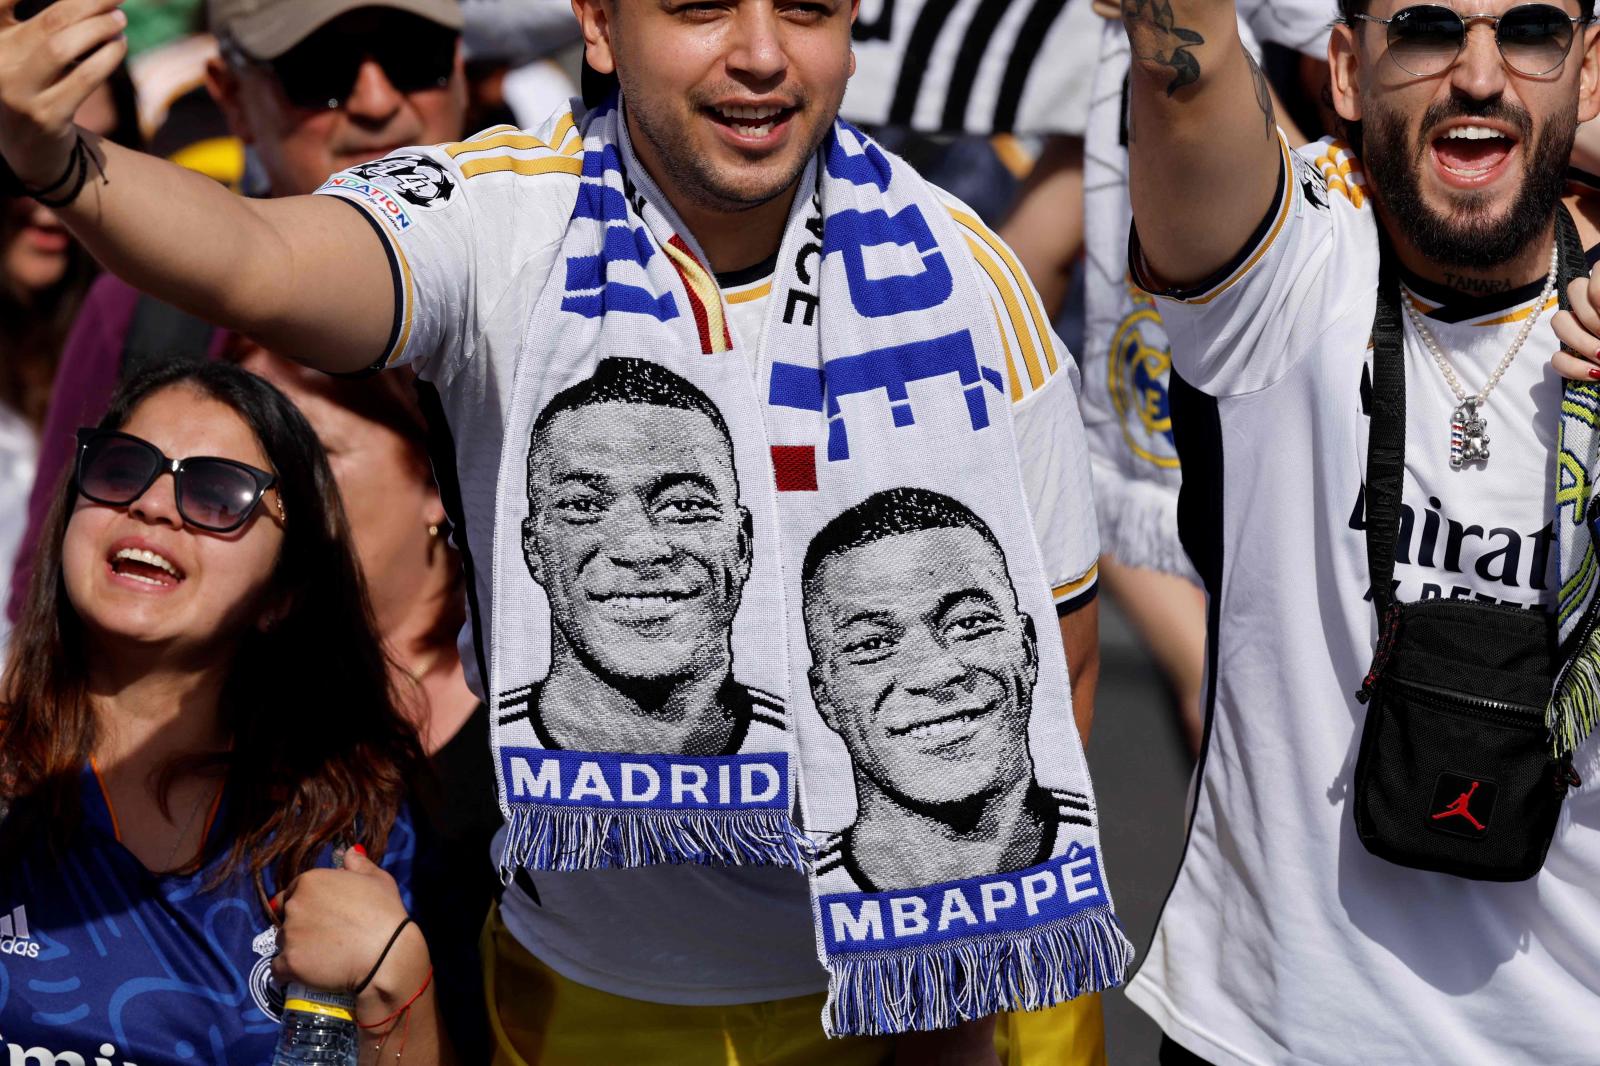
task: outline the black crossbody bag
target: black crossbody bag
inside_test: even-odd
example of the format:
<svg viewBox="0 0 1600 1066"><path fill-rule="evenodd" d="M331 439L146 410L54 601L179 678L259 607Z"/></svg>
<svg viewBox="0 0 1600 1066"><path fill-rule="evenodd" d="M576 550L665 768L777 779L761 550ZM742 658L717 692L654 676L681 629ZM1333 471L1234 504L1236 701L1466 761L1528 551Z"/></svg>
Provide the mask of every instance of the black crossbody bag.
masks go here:
<svg viewBox="0 0 1600 1066"><path fill-rule="evenodd" d="M1545 714L1560 663L1554 612L1444 599L1396 602L1393 582L1405 458L1405 382L1399 282L1391 251L1380 233L1382 249L1377 306L1373 328L1374 351L1366 489L1368 569L1380 634L1371 667L1356 697L1368 706L1353 782L1353 813L1360 841L1372 854L1399 865L1485 881L1525 881L1541 869L1570 783L1576 783L1569 757L1556 758ZM1565 208L1557 211L1558 291L1564 308L1568 281L1586 272L1581 243Z"/></svg>

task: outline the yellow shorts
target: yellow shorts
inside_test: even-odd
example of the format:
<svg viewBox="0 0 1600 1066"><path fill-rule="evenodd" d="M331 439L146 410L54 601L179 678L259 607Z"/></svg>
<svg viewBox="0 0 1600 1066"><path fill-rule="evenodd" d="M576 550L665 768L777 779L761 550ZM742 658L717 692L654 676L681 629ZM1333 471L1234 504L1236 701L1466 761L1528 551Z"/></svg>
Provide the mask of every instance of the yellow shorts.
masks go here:
<svg viewBox="0 0 1600 1066"><path fill-rule="evenodd" d="M820 1024L823 994L728 1006L677 1006L637 1000L596 990L561 976L525 950L507 930L496 907L491 913L482 938L486 993L496 1049L493 1066L809 1066L882 1066L890 1061L893 1042L888 1038L825 1038ZM996 1050L1004 1066L1105 1066L1103 1019L1099 995L1088 995L1047 1010L1001 1015L996 1026Z"/></svg>

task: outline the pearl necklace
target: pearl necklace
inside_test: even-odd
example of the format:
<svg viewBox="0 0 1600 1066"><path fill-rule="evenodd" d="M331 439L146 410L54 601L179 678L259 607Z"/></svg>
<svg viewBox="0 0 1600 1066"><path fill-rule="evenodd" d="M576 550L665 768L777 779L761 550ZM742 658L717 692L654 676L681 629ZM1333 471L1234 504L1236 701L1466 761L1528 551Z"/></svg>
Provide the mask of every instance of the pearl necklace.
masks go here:
<svg viewBox="0 0 1600 1066"><path fill-rule="evenodd" d="M1552 246L1549 269L1544 286L1516 337L1482 389L1474 396L1468 396L1453 367L1409 299L1401 299L1414 327L1458 401L1458 405L1451 414L1450 433L1450 465L1458 469L1471 461L1486 465L1489 455L1489 438L1480 409L1524 344L1555 290L1558 271L1558 249Z"/></svg>

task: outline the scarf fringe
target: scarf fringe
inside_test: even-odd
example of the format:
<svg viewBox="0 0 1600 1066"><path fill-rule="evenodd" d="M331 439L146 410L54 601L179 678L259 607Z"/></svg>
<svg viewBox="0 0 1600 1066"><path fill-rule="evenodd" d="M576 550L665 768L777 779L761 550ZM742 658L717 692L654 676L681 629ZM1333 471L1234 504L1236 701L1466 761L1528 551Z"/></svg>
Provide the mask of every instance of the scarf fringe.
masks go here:
<svg viewBox="0 0 1600 1066"><path fill-rule="evenodd" d="M786 811L772 809L739 811L605 811L582 808L519 805L512 811L499 867L502 880L508 884L519 868L547 871L637 868L660 864L757 865L786 867L809 872L813 851L810 842L792 823Z"/></svg>
<svg viewBox="0 0 1600 1066"><path fill-rule="evenodd" d="M1178 488L1158 481L1146 481L1129 476L1107 462L1096 460L1093 468L1094 488L1102 547L1124 565L1153 570L1178 576L1198 584L1198 577L1178 537L1176 510Z"/></svg>
<svg viewBox="0 0 1600 1066"><path fill-rule="evenodd" d="M830 1036L887 1035L908 1031L939 1029L1002 1011L1043 1009L1087 993L1102 991L1122 984L1136 952L1110 908L1102 905L1061 923L1016 934L963 941L932 950L834 958L828 964L832 979L823 1021Z"/></svg>
<svg viewBox="0 0 1600 1066"><path fill-rule="evenodd" d="M1547 723L1553 736L1554 752L1558 757L1572 752L1589 737L1600 718L1600 627L1589 634L1584 647L1578 650L1567 670L1560 689L1555 695L1547 711Z"/></svg>

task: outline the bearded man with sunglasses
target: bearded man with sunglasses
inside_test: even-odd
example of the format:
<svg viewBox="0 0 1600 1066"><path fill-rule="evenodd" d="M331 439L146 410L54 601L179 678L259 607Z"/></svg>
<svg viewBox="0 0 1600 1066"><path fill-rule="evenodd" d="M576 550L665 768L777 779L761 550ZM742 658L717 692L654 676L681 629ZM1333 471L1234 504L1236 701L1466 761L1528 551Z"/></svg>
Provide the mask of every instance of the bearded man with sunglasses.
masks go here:
<svg viewBox="0 0 1600 1066"><path fill-rule="evenodd" d="M1173 420L1184 471L1180 533L1209 593L1207 728L1185 856L1148 955L1128 994L1165 1030L1164 1064L1592 1062L1597 1054L1594 1006L1600 985L1600 799L1591 788L1569 793L1541 871L1520 883L1490 883L1376 850L1363 813L1363 676L1384 669L1372 589L1393 586L1379 601L1496 604L1507 629L1531 617L1552 646L1563 574L1557 545L1587 535L1579 489L1555 493L1562 386L1551 366L1558 274L1582 270L1580 249L1595 246L1597 205L1564 187L1576 125L1600 111L1600 58L1589 0L1534 5L1507 0L1342 0L1329 47L1333 102L1348 135L1292 153L1280 139L1264 79L1238 43L1234 5L1222 0L1122 0L1134 60L1128 129L1135 234L1129 259L1138 282L1156 296L1173 347ZM1426 848L1505 831L1521 812L1507 802L1494 812L1494 782L1437 774L1405 782L1419 805L1401 830ZM1381 529L1375 484L1397 522L1391 583L1377 548L1369 571L1367 528ZM1584 778L1600 756L1592 736L1570 756ZM1386 432L1369 477L1369 431Z"/></svg>

